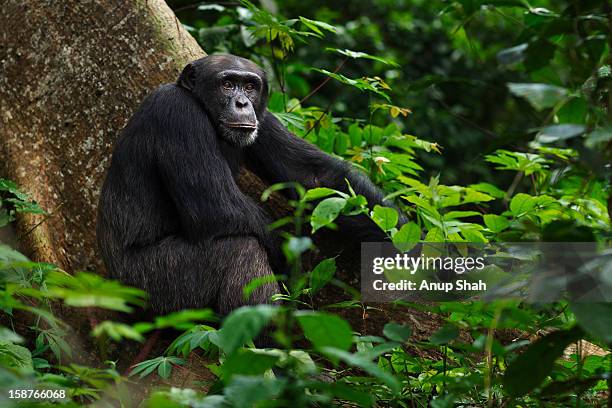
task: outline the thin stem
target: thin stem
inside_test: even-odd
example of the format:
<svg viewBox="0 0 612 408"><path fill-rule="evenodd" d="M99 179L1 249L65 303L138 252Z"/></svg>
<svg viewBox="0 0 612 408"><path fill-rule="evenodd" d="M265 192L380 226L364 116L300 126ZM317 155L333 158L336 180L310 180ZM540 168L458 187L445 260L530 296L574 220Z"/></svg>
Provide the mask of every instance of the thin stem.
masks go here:
<svg viewBox="0 0 612 408"><path fill-rule="evenodd" d="M487 129L459 114L454 113L449 105L441 99L436 99L449 114L459 120L488 136L494 138L498 138L498 135L494 132L488 129Z"/></svg>
<svg viewBox="0 0 612 408"><path fill-rule="evenodd" d="M583 368L582 353L583 355L582 346L582 340L578 340L576 344L576 352L577 368L577 372L576 374L577 378L577 382L580 382L582 375ZM581 394L583 394L579 391L576 396L575 407L577 408L581 406Z"/></svg>
<svg viewBox="0 0 612 408"><path fill-rule="evenodd" d="M493 407L492 382L493 373L494 369L493 364L493 356L492 351L494 338L494 334L500 320L503 308L502 307L498 307L495 312L494 318L488 331L486 342L486 372L484 378L485 386L485 390L487 394L487 403L488 407Z"/></svg>
<svg viewBox="0 0 612 408"><path fill-rule="evenodd" d="M328 76L310 92L304 97L301 99L299 105L300 105L319 91L319 90L332 78ZM349 57L345 57L340 63L334 70L333 73L337 73L342 67L345 63ZM297 105L293 106L288 112L290 112L295 109Z"/></svg>
<svg viewBox="0 0 612 408"><path fill-rule="evenodd" d="M517 173L512 183L508 189L506 193L503 201L507 203L510 199L514 193L514 192L518 186L524 174L522 171Z"/></svg>
<svg viewBox="0 0 612 408"><path fill-rule="evenodd" d="M610 360L610 366L608 376L608 408L612 408L612 357ZM612 344L609 344L610 347L612 347Z"/></svg>
<svg viewBox="0 0 612 408"><path fill-rule="evenodd" d="M272 67L277 81L282 94L283 94L283 99L284 109L286 113L287 111L284 83L281 79L281 75L279 72L276 59L274 52L272 41L272 31L273 30L269 29L269 36L270 40L268 42L270 49L272 63Z"/></svg>
<svg viewBox="0 0 612 408"><path fill-rule="evenodd" d="M372 121L374 112L372 108L372 94L368 93L369 100L368 104L369 114L368 123L370 136L368 142L368 146L370 154L370 178L374 181L374 177L375 163L373 157L372 134Z"/></svg>
<svg viewBox="0 0 612 408"><path fill-rule="evenodd" d="M538 195L538 191L536 182L535 177L533 172L531 175L532 184L534 189L535 195Z"/></svg>
<svg viewBox="0 0 612 408"><path fill-rule="evenodd" d="M335 96L331 98L328 104L322 114L316 121L313 125L306 133L303 137L304 138L309 135L309 133L317 127L325 116L330 113L331 107L335 101L337 95L335 95Z"/></svg>
<svg viewBox="0 0 612 408"><path fill-rule="evenodd" d="M445 393L446 391L446 384L447 366L448 348L445 344L444 348L443 363L443 389Z"/></svg>

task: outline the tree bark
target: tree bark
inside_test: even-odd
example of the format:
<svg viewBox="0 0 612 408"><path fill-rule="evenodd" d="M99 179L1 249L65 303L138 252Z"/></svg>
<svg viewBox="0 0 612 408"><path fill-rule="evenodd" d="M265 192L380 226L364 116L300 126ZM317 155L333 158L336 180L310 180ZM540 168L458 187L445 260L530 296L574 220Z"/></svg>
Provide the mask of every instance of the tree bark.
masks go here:
<svg viewBox="0 0 612 408"><path fill-rule="evenodd" d="M14 180L50 213L47 217L26 215L18 220L18 234L22 249L35 260L51 262L66 270L92 270L104 274L95 242L95 225L98 196L109 161L114 143L121 129L146 94L162 83L173 82L186 63L205 55L193 37L184 29L164 1L160 0L31 0L27 1L9 0L0 9L0 171L4 176ZM253 174L245 173L241 180L242 187L253 195L260 195L263 184Z"/></svg>

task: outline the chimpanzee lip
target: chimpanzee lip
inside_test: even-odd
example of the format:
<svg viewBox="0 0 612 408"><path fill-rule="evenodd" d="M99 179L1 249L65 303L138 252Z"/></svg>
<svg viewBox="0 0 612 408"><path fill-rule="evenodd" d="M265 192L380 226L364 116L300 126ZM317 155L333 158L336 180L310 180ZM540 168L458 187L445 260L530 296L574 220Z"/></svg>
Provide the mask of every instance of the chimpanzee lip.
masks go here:
<svg viewBox="0 0 612 408"><path fill-rule="evenodd" d="M225 125L230 128L245 129L256 129L257 127L255 123L232 123L226 122Z"/></svg>

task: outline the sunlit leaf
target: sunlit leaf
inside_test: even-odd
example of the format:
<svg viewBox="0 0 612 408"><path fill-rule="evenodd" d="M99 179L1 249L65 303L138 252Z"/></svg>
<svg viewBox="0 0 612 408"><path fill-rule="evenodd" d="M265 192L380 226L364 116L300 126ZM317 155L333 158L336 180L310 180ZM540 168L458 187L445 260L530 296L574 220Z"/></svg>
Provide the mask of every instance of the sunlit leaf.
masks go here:
<svg viewBox="0 0 612 408"><path fill-rule="evenodd" d="M565 88L547 84L535 83L509 83L508 86L511 92L515 95L526 99L535 109L539 111L544 109L553 107L560 102L567 96L568 92Z"/></svg>

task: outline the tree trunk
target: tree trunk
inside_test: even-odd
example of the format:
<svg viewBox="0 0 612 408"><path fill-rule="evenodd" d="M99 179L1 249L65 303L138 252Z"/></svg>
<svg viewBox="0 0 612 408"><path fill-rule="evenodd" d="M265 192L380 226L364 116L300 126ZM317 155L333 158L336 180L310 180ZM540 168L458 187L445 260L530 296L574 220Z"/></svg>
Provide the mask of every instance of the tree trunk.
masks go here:
<svg viewBox="0 0 612 408"><path fill-rule="evenodd" d="M186 63L205 55L192 36L186 32L163 0L62 0L8 0L0 9L0 172L6 177L14 180L50 213L47 217L26 215L18 220L18 232L22 250L36 260L54 263L66 270L91 270L104 274L95 242L95 225L98 196L109 161L114 143L121 129L146 94L161 84L174 81ZM260 194L264 184L248 172L241 180L242 187L253 195Z"/></svg>

